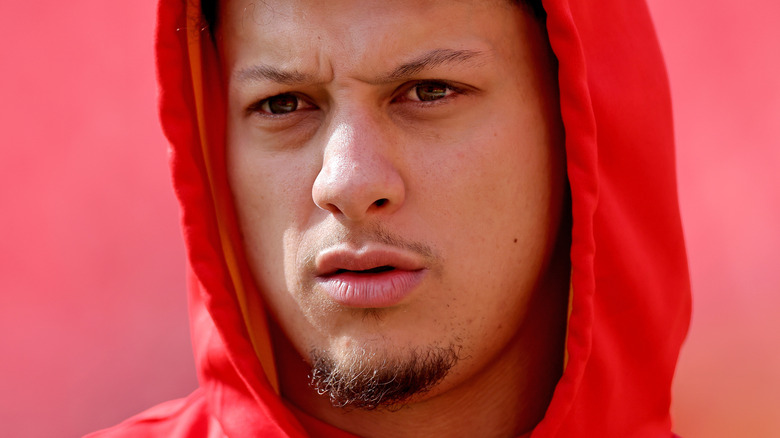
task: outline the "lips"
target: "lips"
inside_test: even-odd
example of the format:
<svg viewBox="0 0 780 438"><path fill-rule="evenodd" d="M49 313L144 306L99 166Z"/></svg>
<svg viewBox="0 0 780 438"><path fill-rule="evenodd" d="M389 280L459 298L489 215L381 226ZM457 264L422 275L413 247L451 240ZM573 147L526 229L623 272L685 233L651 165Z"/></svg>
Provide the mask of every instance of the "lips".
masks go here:
<svg viewBox="0 0 780 438"><path fill-rule="evenodd" d="M427 271L423 258L414 253L393 247L381 245L369 245L356 250L346 247L331 248L318 254L316 261L316 280L321 289L333 300L344 306L366 308L380 308L394 306L410 295L423 278Z"/></svg>

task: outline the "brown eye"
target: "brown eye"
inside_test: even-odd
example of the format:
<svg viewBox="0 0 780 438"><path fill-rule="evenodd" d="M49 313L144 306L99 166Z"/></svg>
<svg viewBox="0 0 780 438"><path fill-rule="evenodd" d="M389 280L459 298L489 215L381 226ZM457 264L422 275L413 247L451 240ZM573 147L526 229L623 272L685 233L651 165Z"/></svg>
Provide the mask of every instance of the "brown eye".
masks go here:
<svg viewBox="0 0 780 438"><path fill-rule="evenodd" d="M437 82L426 82L416 85L414 88L416 96L419 101L434 101L446 97L451 90L446 84Z"/></svg>
<svg viewBox="0 0 780 438"><path fill-rule="evenodd" d="M293 112L297 110L299 106L299 98L291 94L283 94L281 95L274 96L265 100L262 105L262 110L268 113L275 114L284 114Z"/></svg>

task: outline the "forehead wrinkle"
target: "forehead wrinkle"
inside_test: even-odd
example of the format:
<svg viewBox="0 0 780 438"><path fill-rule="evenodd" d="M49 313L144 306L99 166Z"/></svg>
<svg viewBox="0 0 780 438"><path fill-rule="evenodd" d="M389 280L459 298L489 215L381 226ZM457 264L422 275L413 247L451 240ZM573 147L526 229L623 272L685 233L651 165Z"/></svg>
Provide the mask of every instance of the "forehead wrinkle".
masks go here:
<svg viewBox="0 0 780 438"><path fill-rule="evenodd" d="M413 76L425 70L448 64L460 64L477 60L486 54L480 51L470 50L434 49L398 66L389 73L372 82L381 83L396 82ZM268 81L288 85L294 85L318 82L313 74L302 72L296 69L282 69L266 64L259 64L240 69L233 74L234 79L241 83L249 82ZM325 56L321 52L320 57ZM332 64L329 70L333 70Z"/></svg>

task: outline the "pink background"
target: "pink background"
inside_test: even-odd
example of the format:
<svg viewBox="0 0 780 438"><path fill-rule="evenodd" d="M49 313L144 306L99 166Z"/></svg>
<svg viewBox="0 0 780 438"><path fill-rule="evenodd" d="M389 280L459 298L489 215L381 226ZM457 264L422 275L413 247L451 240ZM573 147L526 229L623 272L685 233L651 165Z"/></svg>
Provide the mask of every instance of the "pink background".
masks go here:
<svg viewBox="0 0 780 438"><path fill-rule="evenodd" d="M154 2L58 1L44 0L33 2L1 1L0 56L0 123L3 141L0 152L0 408L2 435L26 437L74 436L113 424L153 404L189 393L196 386L187 330L183 245L178 227L178 212L167 174L166 145L157 121L153 55ZM680 2L671 0L648 0L667 59L675 105L682 212L689 249L695 308L692 328L681 357L674 389L674 415L677 432L687 437L779 436L780 428L780 267L780 3L766 0Z"/></svg>

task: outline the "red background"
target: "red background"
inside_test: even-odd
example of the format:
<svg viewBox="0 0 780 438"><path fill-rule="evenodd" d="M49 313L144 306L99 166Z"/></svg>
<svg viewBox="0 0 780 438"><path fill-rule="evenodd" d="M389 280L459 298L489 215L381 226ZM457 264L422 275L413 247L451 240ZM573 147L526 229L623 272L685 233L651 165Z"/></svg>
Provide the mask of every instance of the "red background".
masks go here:
<svg viewBox="0 0 780 438"><path fill-rule="evenodd" d="M166 144L157 122L153 54L154 2L58 1L42 0L35 2L7 1L0 3L0 63L0 136L0 353L0 421L4 435L26 437L76 436L115 423L153 404L189 393L196 385L188 337L184 277L184 257L176 204L167 173ZM780 434L780 266L780 3L764 0L690 2L649 0L669 69L675 108L681 205L689 251L694 295L693 325L682 354L674 389L674 417L677 431L687 437L774 436Z"/></svg>

